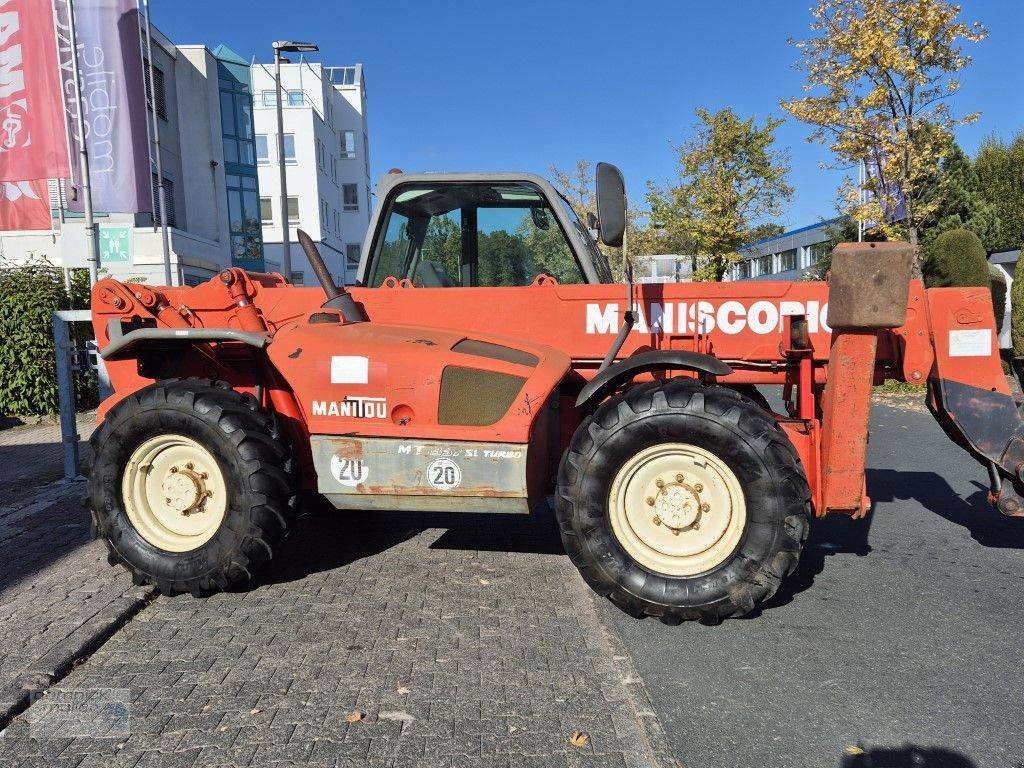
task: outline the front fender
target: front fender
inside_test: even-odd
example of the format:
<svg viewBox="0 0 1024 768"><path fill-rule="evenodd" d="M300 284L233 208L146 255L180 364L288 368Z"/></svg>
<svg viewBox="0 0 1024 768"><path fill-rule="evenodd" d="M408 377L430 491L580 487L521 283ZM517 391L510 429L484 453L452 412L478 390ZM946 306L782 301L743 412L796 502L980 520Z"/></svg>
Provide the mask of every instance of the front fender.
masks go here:
<svg viewBox="0 0 1024 768"><path fill-rule="evenodd" d="M631 379L640 374L661 370L678 369L692 370L721 377L732 373L731 367L712 355L683 350L656 350L637 354L619 361L599 373L584 386L576 401L576 406L581 407L600 400L620 384Z"/></svg>

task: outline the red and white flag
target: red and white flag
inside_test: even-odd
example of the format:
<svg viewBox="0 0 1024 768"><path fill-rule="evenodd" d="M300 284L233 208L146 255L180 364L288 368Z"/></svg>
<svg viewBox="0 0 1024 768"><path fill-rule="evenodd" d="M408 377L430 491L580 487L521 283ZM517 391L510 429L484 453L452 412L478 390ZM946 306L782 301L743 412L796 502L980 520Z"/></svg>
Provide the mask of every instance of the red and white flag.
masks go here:
<svg viewBox="0 0 1024 768"><path fill-rule="evenodd" d="M52 0L0 0L0 182L16 182L24 186L26 179L68 178L69 163L64 121L61 82L57 59ZM0 229L8 228L0 217ZM30 182L32 189L38 182Z"/></svg>
<svg viewBox="0 0 1024 768"><path fill-rule="evenodd" d="M47 179L28 181L0 181L0 230L49 230L52 226Z"/></svg>

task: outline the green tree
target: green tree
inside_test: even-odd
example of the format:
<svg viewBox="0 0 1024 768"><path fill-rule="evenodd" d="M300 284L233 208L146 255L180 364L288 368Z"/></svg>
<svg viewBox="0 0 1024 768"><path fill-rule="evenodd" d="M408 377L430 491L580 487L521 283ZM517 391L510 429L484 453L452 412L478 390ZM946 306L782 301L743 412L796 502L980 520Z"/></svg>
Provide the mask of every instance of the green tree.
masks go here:
<svg viewBox="0 0 1024 768"><path fill-rule="evenodd" d="M1011 287L1011 336L1014 354L1018 356L1024 356L1024 259L1019 259L1016 264L1014 272L1014 280Z"/></svg>
<svg viewBox="0 0 1024 768"><path fill-rule="evenodd" d="M940 234L936 238L923 265L925 287L978 286L990 287L991 278L985 250L978 236L972 231L965 229L955 229Z"/></svg>
<svg viewBox="0 0 1024 768"><path fill-rule="evenodd" d="M999 234L994 243L986 243L990 251L1001 251L1018 249L1024 241L1024 131L1019 131L1008 144L993 136L984 141L974 162L974 168L978 177L980 192L984 199L994 207L1000 223Z"/></svg>
<svg viewBox="0 0 1024 768"><path fill-rule="evenodd" d="M1008 289L1007 281L1003 270L995 264L989 264L990 284L997 333L1002 329L1005 313L1006 296Z"/></svg>
<svg viewBox="0 0 1024 768"><path fill-rule="evenodd" d="M767 217L780 215L793 190L784 180L789 170L785 153L772 149L776 130L782 121L768 117L760 126L752 118L742 119L727 107L715 113L699 107L696 111L699 121L692 136L675 149L678 156L678 180L665 188L650 184L647 199L650 207L649 224L661 233L657 240L664 248L661 252L695 255L694 280L720 281L731 263L738 260L738 248L754 239L754 234Z"/></svg>
<svg viewBox="0 0 1024 768"><path fill-rule="evenodd" d="M927 260L929 248L940 233L955 229L968 229L976 233L988 252L999 242L1000 222L995 205L986 200L982 193L979 178L970 159L959 146L954 145L943 159L932 184L928 186L923 196L929 215L921 221L921 242L924 255Z"/></svg>
<svg viewBox="0 0 1024 768"><path fill-rule="evenodd" d="M794 43L802 52L801 68L806 72L805 96L780 103L788 113L815 127L809 139L830 146L841 168L865 162L873 169L866 186L870 194L867 203L861 200L860 189L848 180L842 189L846 212L855 219L874 222L889 237L906 237L917 246L921 224L933 212L935 203L925 199L926 190L950 144L952 131L959 125L977 120L977 112L956 119L947 102L961 87L955 75L972 61L962 50L961 41L978 42L987 35L980 23L969 25L958 20L960 8L944 0L817 0L810 29L818 35ZM904 214L899 221L893 221L893 213L902 207Z"/></svg>
<svg viewBox="0 0 1024 768"><path fill-rule="evenodd" d="M421 261L429 261L440 265L454 285L460 285L462 242L461 224L459 211L454 211L444 215L435 215L430 218L420 255Z"/></svg>

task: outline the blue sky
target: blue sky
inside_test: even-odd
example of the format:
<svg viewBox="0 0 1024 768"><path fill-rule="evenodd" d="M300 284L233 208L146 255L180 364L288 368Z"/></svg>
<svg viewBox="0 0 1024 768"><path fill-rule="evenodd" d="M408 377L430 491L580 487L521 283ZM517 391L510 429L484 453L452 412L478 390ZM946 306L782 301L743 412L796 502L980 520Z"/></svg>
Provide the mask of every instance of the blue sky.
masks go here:
<svg viewBox="0 0 1024 768"><path fill-rule="evenodd" d="M310 39L322 47L317 59L328 65L365 64L373 176L397 166L405 170L528 170L546 174L551 163L570 168L577 158L612 161L623 168L632 197L642 197L647 179L666 180L674 171L670 142L680 140L695 121L694 108L730 106L741 115L781 115L778 99L800 94L801 74L792 67L798 55L787 39L808 34L811 0L640 0L635 2L538 0L503 2L462 0L338 2L242 0L151 0L154 22L177 43L226 43L244 57L268 61L273 38ZM1024 126L1024 68L1021 45L1024 36L1024 0L962 0L964 18L984 22L990 38L970 48L975 61L962 77L963 86L953 105L959 114L981 110L981 121L959 131L958 140L972 154L986 135L1009 136ZM778 130L778 146L790 150L795 198L780 223L794 228L834 215L835 193L843 173L818 168L831 158L826 148L806 143L808 127L790 119Z"/></svg>

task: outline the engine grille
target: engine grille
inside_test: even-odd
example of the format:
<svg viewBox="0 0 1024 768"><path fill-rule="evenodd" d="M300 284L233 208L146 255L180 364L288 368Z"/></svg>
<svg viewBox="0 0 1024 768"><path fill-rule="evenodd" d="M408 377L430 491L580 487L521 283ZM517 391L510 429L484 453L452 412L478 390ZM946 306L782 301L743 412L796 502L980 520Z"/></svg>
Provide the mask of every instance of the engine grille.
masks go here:
<svg viewBox="0 0 1024 768"><path fill-rule="evenodd" d="M525 383L526 378L495 372L448 365L442 372L438 416L438 423L442 425L469 426L486 426L498 422L509 409Z"/></svg>

